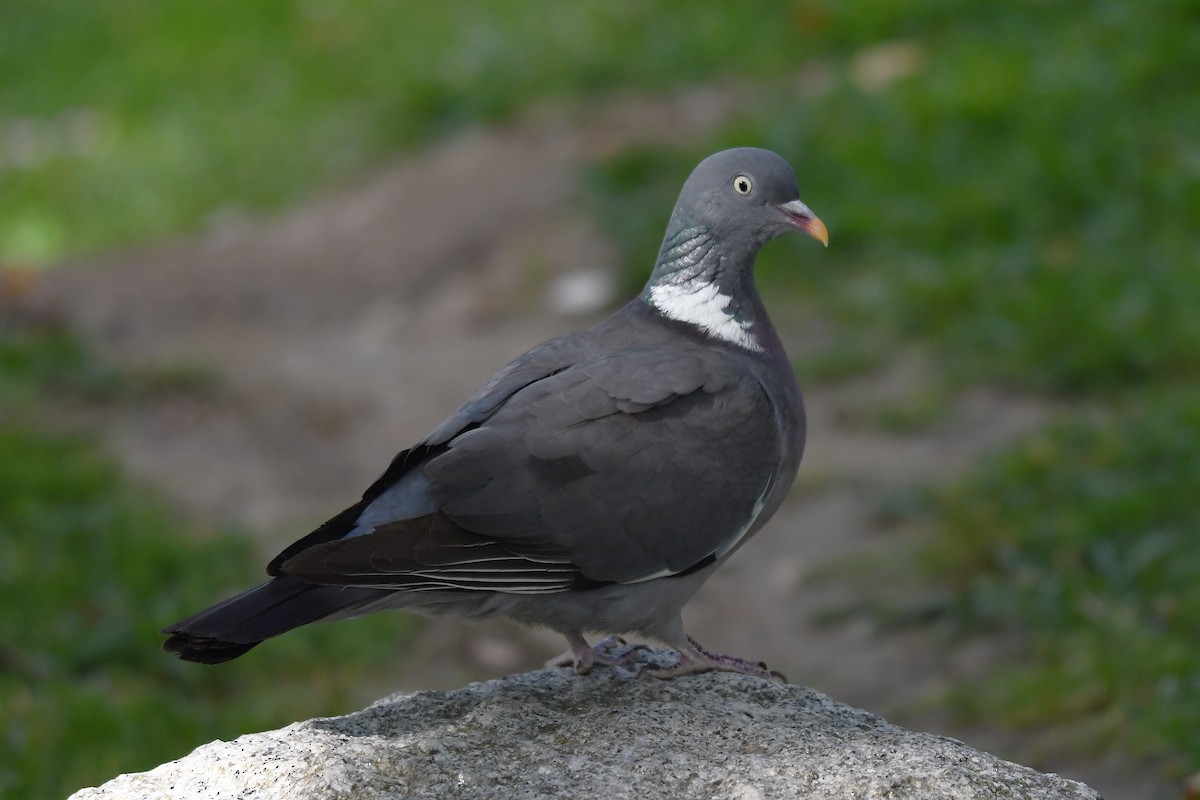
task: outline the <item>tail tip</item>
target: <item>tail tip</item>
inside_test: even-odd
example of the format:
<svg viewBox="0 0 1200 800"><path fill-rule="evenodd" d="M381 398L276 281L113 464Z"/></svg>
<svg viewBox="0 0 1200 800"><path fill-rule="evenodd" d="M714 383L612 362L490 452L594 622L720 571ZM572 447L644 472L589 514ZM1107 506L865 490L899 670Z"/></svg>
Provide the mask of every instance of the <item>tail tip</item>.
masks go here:
<svg viewBox="0 0 1200 800"><path fill-rule="evenodd" d="M176 655L182 660L208 664L217 664L232 660L242 655L261 642L230 642L208 637L196 636L180 632L162 631L170 636L162 645L163 651Z"/></svg>

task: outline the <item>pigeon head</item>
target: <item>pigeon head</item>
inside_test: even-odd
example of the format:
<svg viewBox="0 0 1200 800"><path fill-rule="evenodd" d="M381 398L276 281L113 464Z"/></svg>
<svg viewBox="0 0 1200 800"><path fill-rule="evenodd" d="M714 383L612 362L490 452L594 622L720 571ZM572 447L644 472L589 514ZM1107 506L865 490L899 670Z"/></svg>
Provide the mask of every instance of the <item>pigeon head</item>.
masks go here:
<svg viewBox="0 0 1200 800"><path fill-rule="evenodd" d="M699 163L683 186L643 298L662 316L695 326L709 336L751 350L762 351L775 337L762 335L762 327L770 328L753 283L753 264L760 247L773 238L792 231L802 231L828 245L827 228L799 198L796 177L790 165L778 154L758 148L738 148L718 152Z"/></svg>
<svg viewBox="0 0 1200 800"><path fill-rule="evenodd" d="M757 148L736 148L719 152L703 160L694 170L682 188L671 222L703 228L716 236L732 250L748 247L755 250L767 241L785 233L801 230L828 246L828 236L825 226L800 199L795 175L788 162L774 152Z"/></svg>

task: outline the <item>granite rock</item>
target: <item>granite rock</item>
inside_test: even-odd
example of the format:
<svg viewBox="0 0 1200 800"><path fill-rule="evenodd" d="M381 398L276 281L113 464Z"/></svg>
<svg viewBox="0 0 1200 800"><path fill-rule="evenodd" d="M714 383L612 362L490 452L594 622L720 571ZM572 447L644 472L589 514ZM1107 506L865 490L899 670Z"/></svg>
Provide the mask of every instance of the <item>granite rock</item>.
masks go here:
<svg viewBox="0 0 1200 800"><path fill-rule="evenodd" d="M124 775L73 795L73 800L127 800L131 798L318 798L322 800L421 797L490 798L588 797L621 798L841 798L905 800L1013 800L1095 800L1100 795L1083 784L1007 762L949 738L905 730L867 712L842 705L811 689L738 675L713 673L664 681L636 675L634 669L598 668L585 677L566 669L548 669L470 685L454 691L394 695L356 713L296 723L281 729L203 745L187 756L144 773ZM667 660L665 653L649 652L645 659Z"/></svg>

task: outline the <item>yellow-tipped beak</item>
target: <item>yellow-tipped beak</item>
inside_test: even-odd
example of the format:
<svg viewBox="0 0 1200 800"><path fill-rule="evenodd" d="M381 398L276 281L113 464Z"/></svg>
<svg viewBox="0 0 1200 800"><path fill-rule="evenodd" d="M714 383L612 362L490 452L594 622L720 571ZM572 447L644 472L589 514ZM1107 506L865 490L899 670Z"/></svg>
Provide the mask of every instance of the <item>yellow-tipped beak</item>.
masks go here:
<svg viewBox="0 0 1200 800"><path fill-rule="evenodd" d="M797 199L775 206L786 215L792 224L823 244L828 248L828 231L824 224L804 203Z"/></svg>
<svg viewBox="0 0 1200 800"><path fill-rule="evenodd" d="M829 240L827 228L823 222L815 216L812 216L810 220L805 224L801 225L802 229L813 238L819 241L826 247L828 247Z"/></svg>

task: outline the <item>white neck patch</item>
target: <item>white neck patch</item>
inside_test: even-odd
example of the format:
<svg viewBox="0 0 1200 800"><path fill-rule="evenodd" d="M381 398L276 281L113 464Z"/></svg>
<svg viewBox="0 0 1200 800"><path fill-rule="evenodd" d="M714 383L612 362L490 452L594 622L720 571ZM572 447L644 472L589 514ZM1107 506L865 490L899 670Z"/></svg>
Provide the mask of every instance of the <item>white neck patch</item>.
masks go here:
<svg viewBox="0 0 1200 800"><path fill-rule="evenodd" d="M749 323L739 321L726 310L733 298L722 293L714 283L693 281L680 284L658 284L650 290L650 300L660 312L669 318L696 326L710 336L732 343L748 350L761 352L763 348L749 330Z"/></svg>

